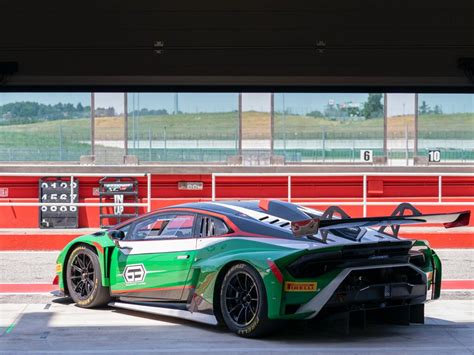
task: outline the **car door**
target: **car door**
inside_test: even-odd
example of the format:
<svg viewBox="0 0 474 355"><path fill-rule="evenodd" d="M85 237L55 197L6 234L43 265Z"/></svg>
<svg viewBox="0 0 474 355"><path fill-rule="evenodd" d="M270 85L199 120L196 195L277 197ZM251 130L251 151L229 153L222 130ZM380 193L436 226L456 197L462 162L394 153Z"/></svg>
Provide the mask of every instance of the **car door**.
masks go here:
<svg viewBox="0 0 474 355"><path fill-rule="evenodd" d="M192 213L160 213L155 215L143 217L129 226L125 237L120 243L120 248L115 248L112 254L111 267L111 290L113 295L128 297L165 300L185 300L192 286L187 284L189 271L196 252L196 237L194 231L197 215Z"/></svg>

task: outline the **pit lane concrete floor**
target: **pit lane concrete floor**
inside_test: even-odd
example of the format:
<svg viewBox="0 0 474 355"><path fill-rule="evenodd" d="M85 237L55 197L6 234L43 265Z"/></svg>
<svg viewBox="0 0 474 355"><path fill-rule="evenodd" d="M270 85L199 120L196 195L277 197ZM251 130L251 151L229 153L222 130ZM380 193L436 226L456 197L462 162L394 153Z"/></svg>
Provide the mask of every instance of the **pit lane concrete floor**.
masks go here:
<svg viewBox="0 0 474 355"><path fill-rule="evenodd" d="M1 354L103 354L108 353L125 354L174 353L223 353L227 354L262 353L272 353L311 354L315 353L360 354L416 354L420 353L453 354L474 354L474 300L442 300L426 304L426 324L405 326L391 325L369 325L366 330L356 329L347 335L319 327L311 327L301 322L288 324L279 332L265 339L244 339L219 328L176 319L108 308L98 309L82 309L60 298L54 302L23 304L15 303L1 304L0 327L1 325L0 350Z"/></svg>

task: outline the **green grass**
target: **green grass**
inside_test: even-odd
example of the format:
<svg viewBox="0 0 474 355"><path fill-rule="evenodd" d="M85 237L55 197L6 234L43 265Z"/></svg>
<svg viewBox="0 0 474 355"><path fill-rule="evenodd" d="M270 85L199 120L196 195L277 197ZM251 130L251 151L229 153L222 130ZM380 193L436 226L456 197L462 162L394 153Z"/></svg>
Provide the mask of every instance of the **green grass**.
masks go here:
<svg viewBox="0 0 474 355"><path fill-rule="evenodd" d="M326 139L357 139L378 138L383 139L383 118L376 118L364 120L332 120L324 118L317 118L305 116L284 116L280 114L275 116L275 134L278 139L308 139L321 138L324 131ZM474 114L452 114L450 115L434 115L420 116L418 121L419 131L419 138L444 139L474 139ZM389 129L392 137L404 137L405 133L405 125L400 122L395 117L389 119Z"/></svg>
<svg viewBox="0 0 474 355"><path fill-rule="evenodd" d="M43 160L78 160L80 156L89 154L91 146L85 142L90 141L90 118L78 118L22 124L0 125L0 161ZM129 117L129 140L135 136L142 140L148 140L149 134L156 140L186 139L193 140L205 139L214 140L235 140L237 132L237 112L213 113L149 116L140 117L134 127L132 117ZM326 139L383 139L383 119L379 118L367 120L334 120L296 115L287 115L275 114L275 139L321 139L324 130ZM474 140L474 114L454 114L422 116L419 119L419 138L444 139L461 139ZM151 156L154 161L188 160L225 161L227 156L235 154L235 150L215 149L211 150L187 149L162 151L158 149L152 149ZM98 141L102 132L110 133L106 139L119 140L123 138L123 128L113 127L116 121L104 119L97 133ZM289 160L319 160L322 155L320 150L285 152ZM342 149L337 152L324 152L326 157L332 156L336 159L352 159L354 152ZM446 157L454 159L473 159L469 152L460 153L456 151L446 150ZM245 112L247 119L258 129L260 120L264 120L264 114ZM136 152L144 160L149 160L150 152L144 148ZM402 132L405 126L397 123L396 119L392 118L393 128Z"/></svg>
<svg viewBox="0 0 474 355"><path fill-rule="evenodd" d="M470 114L467 113L463 114L439 115L432 115L420 116L418 124L419 130L419 138L444 139L467 139L474 140L474 113Z"/></svg>
<svg viewBox="0 0 474 355"><path fill-rule="evenodd" d="M134 129L136 136L142 139L148 139L150 132L153 138L162 139L166 136L166 139L209 139L220 140L235 139L238 129L238 116L237 112L229 112L225 113L184 114L176 115L148 116L141 117L137 120L138 124L134 128L133 124L133 118L129 116L129 122L128 126L129 138L133 140Z"/></svg>
<svg viewBox="0 0 474 355"><path fill-rule="evenodd" d="M90 144L81 143L90 141L90 120L82 118L76 119L49 121L18 125L0 126L0 161L72 161L79 160L81 155L86 155L90 154L91 148Z"/></svg>
<svg viewBox="0 0 474 355"><path fill-rule="evenodd" d="M325 118L320 118L305 116L291 116L275 115L275 135L277 139L309 139L321 139L324 133L326 139L356 139L379 138L383 139L383 118L376 118L368 120L332 120Z"/></svg>

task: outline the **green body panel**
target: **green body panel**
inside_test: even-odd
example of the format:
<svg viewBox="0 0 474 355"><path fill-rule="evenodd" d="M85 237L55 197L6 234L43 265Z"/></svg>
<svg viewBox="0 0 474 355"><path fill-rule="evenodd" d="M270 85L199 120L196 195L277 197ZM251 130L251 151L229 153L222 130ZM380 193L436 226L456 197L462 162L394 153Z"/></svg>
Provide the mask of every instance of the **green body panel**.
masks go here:
<svg viewBox="0 0 474 355"><path fill-rule="evenodd" d="M428 281L428 289L432 291L432 299L439 299L441 292L442 268L441 261L438 256L434 250L430 248L428 242L423 240L416 240L413 245L417 247L424 247L422 251L425 255L425 265L420 269L426 273L432 273L432 279Z"/></svg>
<svg viewBox="0 0 474 355"><path fill-rule="evenodd" d="M205 245L206 238L196 240L195 248L184 251L127 255L127 251L117 248L112 240L105 234L101 236L88 235L77 238L68 244L60 254L57 261L65 269L65 259L72 248L79 243L84 243L96 248L102 272L102 285L111 287L112 292L153 288L174 288L182 291L186 288L195 288L195 295L199 297L212 306L214 302L216 283L230 266L237 263L246 263L255 268L262 277L267 292L268 317L272 319L301 319L307 317L307 313L286 313L286 307L290 305L302 305L308 302L326 287L343 269L335 269L317 278L295 280L286 269L287 265L301 256L310 253L324 253L341 249L342 245L309 250L292 248L271 244L250 239L228 237L209 246ZM426 273L433 272L434 279L428 283L434 288L433 298L439 298L441 283L441 263L435 252L423 241L415 241L414 246L421 247L425 254L426 264L419 269ZM143 264L148 273L142 283L126 284L123 274L126 265ZM287 281L306 282L316 282L316 291L286 292L285 285ZM269 261L274 262L283 276L282 283L269 266ZM59 271L60 288L64 289L63 271ZM177 258L184 255L189 255L188 259ZM103 250L97 248L98 244Z"/></svg>
<svg viewBox="0 0 474 355"><path fill-rule="evenodd" d="M196 252L195 250L175 252L136 254L130 255L118 248L114 248L112 255L110 269L110 274L111 288L112 292L117 291L127 291L151 288L174 288L181 287L181 294L187 281L190 268ZM138 283L127 284L123 276L126 265L136 265L142 263L146 270L146 276L142 282ZM179 257L188 257L185 259L179 259Z"/></svg>
<svg viewBox="0 0 474 355"><path fill-rule="evenodd" d="M208 303L213 304L214 300L214 289L219 272L230 265L242 262L251 265L258 271L262 278L267 292L268 310L270 318L276 317L280 312L280 308L283 286L269 268L268 259L275 261L281 258L295 252L295 250L274 245L265 244L250 240L238 239L229 239L220 243L198 250L196 257L197 261L193 265L193 277L197 278L196 289L196 293L202 297Z"/></svg>

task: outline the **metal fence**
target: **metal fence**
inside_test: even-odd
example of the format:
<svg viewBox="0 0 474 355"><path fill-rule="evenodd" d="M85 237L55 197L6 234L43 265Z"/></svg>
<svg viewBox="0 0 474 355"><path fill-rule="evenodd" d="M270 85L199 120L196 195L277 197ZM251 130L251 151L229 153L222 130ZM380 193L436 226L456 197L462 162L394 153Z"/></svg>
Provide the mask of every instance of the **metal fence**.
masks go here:
<svg viewBox="0 0 474 355"><path fill-rule="evenodd" d="M401 202L386 201L380 202L372 201L368 201L367 194L367 177L378 176L387 177L391 176L408 177L438 177L438 192L436 202L408 202L410 203L422 206L451 205L463 205L474 206L474 202L454 202L444 201L442 192L443 184L443 177L453 176L458 177L474 177L474 173L385 173L212 173L212 192L211 201L217 201L216 191L217 179L219 177L287 177L287 200L292 203L292 177L331 177L344 176L342 177L355 176L360 177L362 182L361 201L347 202L337 202L337 205L363 206L363 216L367 217L367 206L376 206L397 205ZM302 205L313 206L327 206L329 202L297 202Z"/></svg>
<svg viewBox="0 0 474 355"><path fill-rule="evenodd" d="M53 206L59 206L57 207L65 206L88 207L114 207L118 206L129 207L147 207L147 213L151 211L151 173L141 174L108 174L86 173L57 174L45 173L0 173L0 177L4 176L11 177L18 177L22 176L33 177L65 177L70 178L71 194L71 201L66 203L23 202L9 202L11 201L0 202L0 207L4 206L19 207L30 207ZM107 177L147 177L147 203L121 203L109 202L105 203L83 202L73 202L73 182L75 177L96 177L100 178Z"/></svg>

